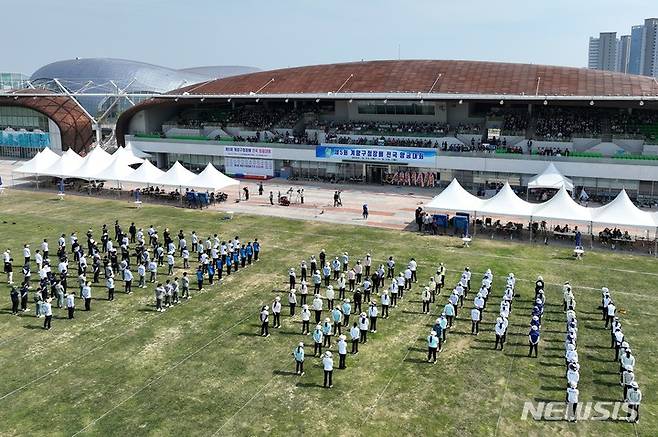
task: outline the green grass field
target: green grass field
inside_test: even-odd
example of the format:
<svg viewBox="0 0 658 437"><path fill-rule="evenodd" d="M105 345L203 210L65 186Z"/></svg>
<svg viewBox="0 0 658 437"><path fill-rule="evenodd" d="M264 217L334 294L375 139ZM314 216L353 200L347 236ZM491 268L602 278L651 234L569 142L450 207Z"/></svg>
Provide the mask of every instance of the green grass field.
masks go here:
<svg viewBox="0 0 658 437"><path fill-rule="evenodd" d="M9 291L3 274L0 299L0 435L260 435L268 433L278 435L658 435L656 408L657 259L609 252L590 252L582 262L572 260L568 249L475 239L469 248L462 248L460 240L387 230L240 215L223 222L218 213L148 205L138 211L126 202L69 196L60 202L51 194L12 192L0 198L0 248L10 247L18 260L23 242L30 242L34 251L44 236L50 240L52 253L59 234L78 230L82 240L85 231L119 219L125 229L133 221L145 228L153 223L161 229L196 231L203 238L212 233L248 240L258 236L263 246L262 261L210 288L164 313L154 312L153 286L126 296L119 281L115 301L107 303L104 283L94 288L93 312L77 311L74 321L65 320L65 310L56 310L52 331L41 330L43 319L35 319L33 310L19 317L10 315ZM266 339L258 336L258 310L280 293L286 303L287 269L324 248L330 256L347 250L353 260L371 251L375 265L394 254L399 264L413 256L419 262L419 282L387 320L379 320L377 331L355 357L348 355L346 370L334 370L334 389L323 390L321 360L312 357L311 337L302 336L299 315L290 320L284 303L283 326ZM601 286L608 286L620 309L625 333L637 358L636 372L644 397L641 423L581 421L577 423L521 420L524 401L564 401L565 389L563 350L564 315L561 309L561 284L567 279L574 285L579 307L580 401L620 401L622 393L612 350L598 310ZM461 313L435 366L426 362L426 335L439 310L434 305L431 317L420 313L419 289L442 261L449 270L445 285L454 286L464 265L472 267L474 284L480 283L481 273L490 267L496 276L481 335L471 336L467 310ZM547 307L538 359L526 358L528 325L535 278L540 273L547 283ZM505 351L493 351L493 324L508 271L517 274L517 294ZM301 340L308 343L304 377L293 375L292 348ZM445 305L445 291L436 302ZM18 262L14 276L21 278Z"/></svg>

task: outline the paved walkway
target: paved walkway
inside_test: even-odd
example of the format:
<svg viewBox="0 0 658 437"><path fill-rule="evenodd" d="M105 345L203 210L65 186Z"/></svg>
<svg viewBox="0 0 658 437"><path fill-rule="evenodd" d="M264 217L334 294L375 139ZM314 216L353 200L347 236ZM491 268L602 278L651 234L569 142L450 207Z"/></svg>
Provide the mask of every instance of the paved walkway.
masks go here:
<svg viewBox="0 0 658 437"><path fill-rule="evenodd" d="M438 193L439 189L423 189L412 187L399 187L387 185L346 185L303 182L293 182L281 179L274 179L264 182L264 195L258 196L258 181L242 181L240 188L247 186L250 192L249 201L234 202L238 197L238 188L229 189L229 202L220 204L211 208L219 210L279 217L303 219L343 224L367 225L395 229L404 229L413 222L415 209L427 202ZM0 175L5 186L14 186L19 189L34 189L33 180L12 178L12 167L19 165L22 161L2 159L0 163ZM292 186L291 205L286 207L277 205L278 193L285 195ZM341 190L342 207L333 207L333 195L336 190ZM368 204L369 218L365 221L362 216L362 206ZM296 193L299 188L304 188L304 204L302 204ZM274 206L269 203L269 191L274 193ZM129 185L124 185L124 189L135 188Z"/></svg>

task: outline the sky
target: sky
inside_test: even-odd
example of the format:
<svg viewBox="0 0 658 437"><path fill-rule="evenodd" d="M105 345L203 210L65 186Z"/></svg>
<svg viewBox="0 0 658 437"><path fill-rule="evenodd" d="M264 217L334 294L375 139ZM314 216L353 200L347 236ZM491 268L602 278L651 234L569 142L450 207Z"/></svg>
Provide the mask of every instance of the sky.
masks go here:
<svg viewBox="0 0 658 437"><path fill-rule="evenodd" d="M78 57L110 57L130 59L176 68L210 65L244 65L267 69L304 65L379 59L453 59L517 62L586 67L588 37L603 31L616 31L620 34L629 34L631 25L643 23L644 18L658 15L656 0L522 0L463 0L459 1L431 0L237 0L24 0L4 2L2 10L0 71L30 74L47 63Z"/></svg>

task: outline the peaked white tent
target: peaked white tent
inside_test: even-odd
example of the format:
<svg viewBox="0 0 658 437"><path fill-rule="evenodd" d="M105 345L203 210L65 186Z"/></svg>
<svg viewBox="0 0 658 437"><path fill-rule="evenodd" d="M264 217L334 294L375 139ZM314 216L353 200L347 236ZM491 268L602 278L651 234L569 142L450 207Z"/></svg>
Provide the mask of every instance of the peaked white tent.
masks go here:
<svg viewBox="0 0 658 437"><path fill-rule="evenodd" d="M573 191L574 185L572 181L561 173L553 163L549 163L546 169L541 173L533 177L528 183L528 189L539 189L541 188L558 189L565 187L567 191Z"/></svg>
<svg viewBox="0 0 658 437"><path fill-rule="evenodd" d="M53 165L61 157L54 152L49 148L47 147L36 154L33 158L23 164L13 172L34 175L44 174L43 173L46 169Z"/></svg>
<svg viewBox="0 0 658 437"><path fill-rule="evenodd" d="M111 156L115 159L120 159L122 163L129 165L140 164L145 160L141 157L139 157L134 153L134 149L131 147L125 146L127 147L119 147Z"/></svg>
<svg viewBox="0 0 658 437"><path fill-rule="evenodd" d="M138 158L147 158L151 156L149 153L147 153L132 145L132 144L129 140L123 148L130 152L135 156Z"/></svg>
<svg viewBox="0 0 658 437"><path fill-rule="evenodd" d="M606 205L596 208L592 208L592 222L600 224L618 225L638 227L656 227L656 222L652 214L641 210L635 206L628 196L624 189L615 198L615 199Z"/></svg>
<svg viewBox="0 0 658 437"><path fill-rule="evenodd" d="M483 202L478 211L480 213L508 216L531 217L534 210L533 204L525 201L518 197L513 191L508 182L506 182L502 189L493 197Z"/></svg>
<svg viewBox="0 0 658 437"><path fill-rule="evenodd" d="M114 156L117 153L113 154L114 157L106 168L97 174L96 180L118 181L119 182L123 181L136 171L128 165L124 160L124 157L120 155Z"/></svg>
<svg viewBox="0 0 658 437"><path fill-rule="evenodd" d="M161 185L182 187L185 186L190 186L190 182L197 176L195 174L185 168L180 162L176 161L173 166L157 179L158 180L150 181L154 184Z"/></svg>
<svg viewBox="0 0 658 437"><path fill-rule="evenodd" d="M95 180L99 179L98 174L108 167L112 159L110 154L100 147L96 146L84 159L84 162L75 170L74 174L69 174L65 176L81 178L79 179Z"/></svg>
<svg viewBox="0 0 658 437"><path fill-rule="evenodd" d="M545 202L534 206L533 216L535 219L554 220L561 220L583 222L591 222L591 208L584 207L575 202L568 193L566 187L562 186L556 194L552 198Z"/></svg>
<svg viewBox="0 0 658 437"><path fill-rule="evenodd" d="M120 181L126 182L130 182L142 184L153 184L165 173L156 167L148 160L144 160L140 167L135 170Z"/></svg>
<svg viewBox="0 0 658 437"><path fill-rule="evenodd" d="M453 179L449 185L439 194L433 198L430 202L425 205L425 208L437 210L456 211L473 212L480 211L480 207L484 201L465 190L459 183L457 179Z"/></svg>
<svg viewBox="0 0 658 437"><path fill-rule="evenodd" d="M53 165L44 170L42 174L45 175L64 178L73 176L70 175L75 175L75 171L82 165L84 159L71 149L68 149Z"/></svg>
<svg viewBox="0 0 658 437"><path fill-rule="evenodd" d="M212 163L208 163L204 170L197 175L189 182L189 186L210 189L214 190L221 189L226 187L240 184L239 181L227 176L215 168Z"/></svg>

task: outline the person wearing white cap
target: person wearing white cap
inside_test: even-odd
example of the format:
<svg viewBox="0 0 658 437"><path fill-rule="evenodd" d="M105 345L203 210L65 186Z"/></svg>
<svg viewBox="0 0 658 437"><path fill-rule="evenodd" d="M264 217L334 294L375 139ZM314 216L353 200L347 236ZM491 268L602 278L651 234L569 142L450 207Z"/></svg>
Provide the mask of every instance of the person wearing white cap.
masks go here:
<svg viewBox="0 0 658 437"><path fill-rule="evenodd" d="M303 305L307 303L308 289L308 287L306 281L302 280L300 284L300 290L301 300L300 304ZM319 293L319 289L318 287L318 291Z"/></svg>
<svg viewBox="0 0 658 437"><path fill-rule="evenodd" d="M414 258L411 258L408 264L408 267L411 272L411 280L415 283L417 283L417 263Z"/></svg>
<svg viewBox="0 0 658 437"><path fill-rule="evenodd" d="M409 266L407 266L403 273L404 273L404 286L401 290L411 290L413 273Z"/></svg>
<svg viewBox="0 0 658 437"><path fill-rule="evenodd" d="M378 309L376 303L373 301L372 303L371 301L368 310L368 314L370 321L370 332L375 333L377 332L377 327Z"/></svg>
<svg viewBox="0 0 658 437"><path fill-rule="evenodd" d="M612 299L607 288L603 286L602 291L602 298L601 302L602 314L602 320L605 321L607 316L607 314L608 306Z"/></svg>
<svg viewBox="0 0 658 437"><path fill-rule="evenodd" d="M317 293L314 298L312 303L313 309L315 313L315 322L319 324L321 320L323 303L321 296Z"/></svg>
<svg viewBox="0 0 658 437"><path fill-rule="evenodd" d="M619 360L620 364L620 368L619 370L620 374L622 372L624 368L626 368L630 366L634 367L635 365L635 359L631 352L631 348L627 347Z"/></svg>
<svg viewBox="0 0 658 437"><path fill-rule="evenodd" d="M567 305L568 297L571 292L572 287L571 286L568 280L564 283L563 290L563 310L567 312Z"/></svg>
<svg viewBox="0 0 658 437"><path fill-rule="evenodd" d="M371 274L372 259L370 253L367 253L364 259L363 263L365 270L365 276L370 276Z"/></svg>
<svg viewBox="0 0 658 437"><path fill-rule="evenodd" d="M399 299L402 299L404 294L405 287L406 281L404 274L404 273L401 272L397 278L398 291L398 295Z"/></svg>
<svg viewBox="0 0 658 437"><path fill-rule="evenodd" d="M305 375L304 374L303 366L305 357L304 348L304 343L300 342L297 347L293 350L293 354L295 361L295 373L301 376Z"/></svg>
<svg viewBox="0 0 658 437"><path fill-rule="evenodd" d="M389 287L389 292L391 301L391 305L394 309L397 306L398 290L397 280L393 279Z"/></svg>
<svg viewBox="0 0 658 437"><path fill-rule="evenodd" d="M296 274L294 268L290 268L289 271L289 286L291 290L295 288L296 282Z"/></svg>
<svg viewBox="0 0 658 437"><path fill-rule="evenodd" d="M333 335L339 334L338 335L342 334L341 328L342 326L342 313L341 309L337 306L331 310L331 315L333 327Z"/></svg>
<svg viewBox="0 0 658 437"><path fill-rule="evenodd" d="M360 333L360 342L362 343L366 343L367 341L367 335L369 327L369 321L365 312L362 312L359 316L358 322Z"/></svg>
<svg viewBox="0 0 658 437"><path fill-rule="evenodd" d="M347 274L348 289L352 292L355 290L356 286L356 274L354 270L355 269L351 269L346 272Z"/></svg>
<svg viewBox="0 0 658 437"><path fill-rule="evenodd" d="M432 275L429 280L428 286L430 290L430 301L431 303L435 302L437 284L435 279Z"/></svg>
<svg viewBox="0 0 658 437"><path fill-rule="evenodd" d="M576 363L579 361L578 358L578 353L574 344L568 344L567 347L565 354L565 363L567 366L571 363Z"/></svg>
<svg viewBox="0 0 658 437"><path fill-rule="evenodd" d="M387 273L386 278L389 279L394 279L395 277L395 262L393 256L390 256L387 261Z"/></svg>
<svg viewBox="0 0 658 437"><path fill-rule="evenodd" d="M611 299L610 301L607 308L607 316L605 322L605 327L607 328L610 323L611 323L615 316L616 311L616 307L613 301Z"/></svg>
<svg viewBox="0 0 658 437"><path fill-rule="evenodd" d="M24 244L23 252L24 258L24 265L28 265L29 267L30 261L31 253L29 244Z"/></svg>
<svg viewBox="0 0 658 437"><path fill-rule="evenodd" d="M363 278L363 267L360 260L357 260L356 264L354 265L353 269L356 275L356 281L357 283L361 283Z"/></svg>
<svg viewBox="0 0 658 437"><path fill-rule="evenodd" d="M628 366L622 371L621 383L623 387L623 399L626 400L627 398L628 391L631 387L633 382L635 381L634 368L633 366Z"/></svg>
<svg viewBox="0 0 658 437"><path fill-rule="evenodd" d="M474 335L478 335L479 333L479 326L481 319L481 311L477 308L473 307L471 310L472 329L471 334Z"/></svg>
<svg viewBox="0 0 658 437"><path fill-rule="evenodd" d="M349 259L348 252L345 251L342 255L341 258L342 269L345 273L346 272L348 271Z"/></svg>
<svg viewBox="0 0 658 437"><path fill-rule="evenodd" d="M323 343L323 347L327 347L327 348L331 347L331 343L332 329L333 329L330 318L325 318L325 319L322 325L322 330L324 342Z"/></svg>
<svg viewBox="0 0 658 437"><path fill-rule="evenodd" d="M437 335L436 331L431 331L430 335L427 337L428 345L428 362L436 363L437 358L436 357L437 351L439 344L439 339Z"/></svg>
<svg viewBox="0 0 658 437"><path fill-rule="evenodd" d="M624 341L624 335L621 329L622 328L617 328L613 335L615 351L615 361L618 361L620 356L620 352L621 346Z"/></svg>
<svg viewBox="0 0 658 437"><path fill-rule="evenodd" d="M293 289L289 291L288 298L290 312L289 314L291 317L295 315L295 308L297 304L297 299L295 289Z"/></svg>
<svg viewBox="0 0 658 437"><path fill-rule="evenodd" d="M451 329L453 321L455 314L455 308L453 304L449 301L445 306L443 312L444 313L447 319L449 329L450 327Z"/></svg>
<svg viewBox="0 0 658 437"><path fill-rule="evenodd" d="M349 320L352 308L349 299L344 299L343 302L342 306L343 320L343 326L345 327L349 326Z"/></svg>
<svg viewBox="0 0 658 437"><path fill-rule="evenodd" d="M642 400L642 394L636 381L633 381L630 388L627 393L626 401L631 411L629 411L628 420L635 423L638 423L640 418L639 411L640 404Z"/></svg>
<svg viewBox="0 0 658 437"><path fill-rule="evenodd" d="M322 352L322 346L324 339L324 337L321 323L318 323L315 328L312 336L314 341L314 356L321 356Z"/></svg>
<svg viewBox="0 0 658 437"><path fill-rule="evenodd" d="M333 272L333 280L338 280L341 269L339 258L337 256L332 260L331 264L331 268Z"/></svg>
<svg viewBox="0 0 658 437"><path fill-rule="evenodd" d="M430 307L431 295L430 288L428 287L424 287L422 293L421 292L422 307L422 311L425 315L430 313Z"/></svg>
<svg viewBox="0 0 658 437"><path fill-rule="evenodd" d="M350 330L350 337L352 345L352 348L351 353L353 354L357 354L358 352L358 348L360 337L360 331L356 321L355 323L354 321L353 325Z"/></svg>
<svg viewBox="0 0 658 437"><path fill-rule="evenodd" d="M9 285L13 284L13 268L12 264L13 258L11 257L11 253L10 249L5 249L7 250L3 253L4 271L7 276L7 281Z"/></svg>
<svg viewBox="0 0 658 437"><path fill-rule="evenodd" d="M323 388L332 388L333 386L332 380L333 372L333 360L332 355L330 351L326 351L322 360L324 373L324 381Z"/></svg>
<svg viewBox="0 0 658 437"><path fill-rule="evenodd" d="M443 286L445 285L445 277L446 269L444 265L444 263L440 263L440 264L437 270L436 275L437 295L439 295Z"/></svg>
<svg viewBox="0 0 658 437"><path fill-rule="evenodd" d="M340 336L339 334L339 340L337 344L338 351L339 355L339 369L345 369L346 367L346 361L347 349L346 336L341 334Z"/></svg>
<svg viewBox="0 0 658 437"><path fill-rule="evenodd" d="M300 272L301 280L306 280L307 278L307 274L308 270L307 267L306 260L302 260L300 264Z"/></svg>
<svg viewBox="0 0 658 437"><path fill-rule="evenodd" d="M539 292L539 290L543 290L544 288L544 281L541 275L540 276L539 275L535 284L535 294L536 296Z"/></svg>
<svg viewBox="0 0 658 437"><path fill-rule="evenodd" d="M310 331L309 323L310 323L311 312L310 311L308 305L304 304L305 305L302 305L301 317L302 323L302 335L309 335Z"/></svg>
<svg viewBox="0 0 658 437"><path fill-rule="evenodd" d="M568 386L566 393L566 397L567 409L566 416L568 421L572 422L576 422L577 420L576 414L578 402L579 391L577 388L577 384L573 383Z"/></svg>
<svg viewBox="0 0 658 437"><path fill-rule="evenodd" d="M573 363L569 364L568 369L566 374L567 382L567 386L569 386L573 384L578 385L580 376L579 371L580 365L577 363Z"/></svg>
<svg viewBox="0 0 658 437"><path fill-rule="evenodd" d="M618 329L621 330L622 327L618 317L616 316L615 316L612 322L610 331L611 333L611 348L615 348L615 334Z"/></svg>
<svg viewBox="0 0 658 437"><path fill-rule="evenodd" d="M502 317L498 317L496 321L495 328L495 336L496 336L494 349L497 350L499 343L502 351L503 350L504 342L504 338L506 330L506 326L505 325Z"/></svg>
<svg viewBox="0 0 658 437"><path fill-rule="evenodd" d="M342 273L337 281L337 285L339 289L339 299L343 299L345 298L346 284L347 284L344 273Z"/></svg>
<svg viewBox="0 0 658 437"><path fill-rule="evenodd" d="M382 318L387 319L389 315L390 297L388 293L388 290L384 289L380 297L382 309Z"/></svg>
<svg viewBox="0 0 658 437"><path fill-rule="evenodd" d="M330 285L326 288L325 292L325 296L327 300L328 307L329 309L333 308L334 304L335 292L332 285Z"/></svg>
<svg viewBox="0 0 658 437"><path fill-rule="evenodd" d="M534 350L535 358L539 357L538 356L538 345L540 338L540 333L538 325L532 325L528 336L529 340L529 350L528 357L532 357L532 353Z"/></svg>
<svg viewBox="0 0 658 437"><path fill-rule="evenodd" d="M313 274L311 278L314 286L314 293L319 293L321 284L322 282L322 277L319 270L316 270Z"/></svg>
<svg viewBox="0 0 658 437"><path fill-rule="evenodd" d="M260 335L265 337L269 337L269 307L266 305L262 307L260 314L261 328Z"/></svg>
<svg viewBox="0 0 658 437"><path fill-rule="evenodd" d="M273 323L273 327L276 329L280 328L281 325L280 320L280 316L282 308L282 305L280 301L280 296L276 296L272 304L272 312L274 319Z"/></svg>

